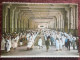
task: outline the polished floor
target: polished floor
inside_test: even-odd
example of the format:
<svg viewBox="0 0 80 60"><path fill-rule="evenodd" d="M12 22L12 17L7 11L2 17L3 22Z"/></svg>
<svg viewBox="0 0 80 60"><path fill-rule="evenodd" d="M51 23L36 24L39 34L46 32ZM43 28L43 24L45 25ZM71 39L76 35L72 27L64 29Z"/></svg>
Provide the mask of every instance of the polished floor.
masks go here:
<svg viewBox="0 0 80 60"><path fill-rule="evenodd" d="M12 56L19 57L24 57L22 56L29 57L79 57L78 52L77 50L73 50L71 46L71 50L70 51L68 50L64 47L62 51L56 51L56 50L55 46L50 46L50 48L47 53L46 48L44 44L43 48L38 49L40 48L38 46L34 46L33 50L29 50L29 51L26 50L26 46L19 47L15 50L12 51L8 53L3 53L2 56L7 57L14 57Z"/></svg>

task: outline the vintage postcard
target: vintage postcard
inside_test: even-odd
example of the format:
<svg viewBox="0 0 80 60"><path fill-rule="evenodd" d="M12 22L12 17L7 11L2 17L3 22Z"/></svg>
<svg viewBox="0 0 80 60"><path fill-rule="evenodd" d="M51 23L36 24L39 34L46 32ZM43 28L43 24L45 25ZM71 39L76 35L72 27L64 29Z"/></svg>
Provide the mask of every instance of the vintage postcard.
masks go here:
<svg viewBox="0 0 80 60"><path fill-rule="evenodd" d="M34 3L18 2L2 2L2 29L1 50L1 57L5 58L6 57L79 57L79 44L78 27L78 4L76 3Z"/></svg>

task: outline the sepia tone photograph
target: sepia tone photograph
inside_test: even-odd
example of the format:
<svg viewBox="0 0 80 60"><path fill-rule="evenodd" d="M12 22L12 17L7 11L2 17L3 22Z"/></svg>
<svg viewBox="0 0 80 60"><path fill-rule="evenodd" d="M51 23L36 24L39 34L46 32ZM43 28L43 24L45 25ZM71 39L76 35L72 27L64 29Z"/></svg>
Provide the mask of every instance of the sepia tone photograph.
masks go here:
<svg viewBox="0 0 80 60"><path fill-rule="evenodd" d="M2 5L2 30L1 51L1 57L79 57L79 45L78 28L78 4L74 3L29 3L13 2L3 2Z"/></svg>

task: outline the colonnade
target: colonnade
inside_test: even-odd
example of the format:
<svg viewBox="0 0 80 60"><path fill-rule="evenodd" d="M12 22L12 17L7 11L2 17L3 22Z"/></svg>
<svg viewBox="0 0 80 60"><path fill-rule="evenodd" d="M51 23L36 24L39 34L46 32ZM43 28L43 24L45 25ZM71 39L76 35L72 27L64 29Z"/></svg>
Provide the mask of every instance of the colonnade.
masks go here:
<svg viewBox="0 0 80 60"><path fill-rule="evenodd" d="M24 31L30 28L31 28L31 24L33 27L33 25L37 25L39 24L35 22L34 19L30 18L33 17L34 17L34 15L32 11L25 10L28 12L26 14L25 11L21 10L18 6L20 5L3 4L3 19L2 22L3 20L2 25L2 29L3 33L11 33L18 32L16 33ZM78 9L77 5L69 5L68 7L64 7L63 9L59 11L57 15L53 16L51 20L48 22L47 21L48 27L48 28L57 30L65 32L75 34L73 35L77 35L78 30L77 32L78 28ZM36 26L31 29L33 29L37 28L37 26ZM32 19L34 22L31 22ZM30 13L28 16L29 11ZM27 9L29 9L28 7Z"/></svg>

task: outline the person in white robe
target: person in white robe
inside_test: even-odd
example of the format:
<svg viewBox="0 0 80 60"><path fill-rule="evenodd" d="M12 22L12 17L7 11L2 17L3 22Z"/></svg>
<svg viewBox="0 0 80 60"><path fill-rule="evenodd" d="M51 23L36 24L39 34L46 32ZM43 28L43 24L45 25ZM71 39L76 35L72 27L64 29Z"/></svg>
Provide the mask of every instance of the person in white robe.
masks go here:
<svg viewBox="0 0 80 60"><path fill-rule="evenodd" d="M42 41L41 36L38 41L39 50L41 46L43 49L42 45Z"/></svg>
<svg viewBox="0 0 80 60"><path fill-rule="evenodd" d="M26 36L27 40L28 40L30 35L28 32Z"/></svg>
<svg viewBox="0 0 80 60"><path fill-rule="evenodd" d="M60 39L56 38L56 51L60 50L59 49L59 40Z"/></svg>
<svg viewBox="0 0 80 60"><path fill-rule="evenodd" d="M17 45L17 40L14 40L14 49L16 49L18 44Z"/></svg>
<svg viewBox="0 0 80 60"><path fill-rule="evenodd" d="M5 43L5 39L6 38L2 37L1 44L1 50L5 50L5 45L6 41Z"/></svg>
<svg viewBox="0 0 80 60"><path fill-rule="evenodd" d="M59 32L57 32L56 39L56 51L60 50L59 49L59 41L60 37Z"/></svg>
<svg viewBox="0 0 80 60"><path fill-rule="evenodd" d="M24 45L23 44L23 39L21 35L20 42L20 46Z"/></svg>
<svg viewBox="0 0 80 60"><path fill-rule="evenodd" d="M62 45L65 46L65 40L66 38L64 34L62 37L62 41L63 41Z"/></svg>
<svg viewBox="0 0 80 60"><path fill-rule="evenodd" d="M35 35L33 33L32 38L34 41L35 39Z"/></svg>
<svg viewBox="0 0 80 60"><path fill-rule="evenodd" d="M11 37L10 35L9 41L10 43L9 44L11 49Z"/></svg>
<svg viewBox="0 0 80 60"><path fill-rule="evenodd" d="M60 50L62 50L62 48L63 42L61 37L59 41Z"/></svg>
<svg viewBox="0 0 80 60"><path fill-rule="evenodd" d="M46 42L47 39L47 35L45 33L44 38Z"/></svg>
<svg viewBox="0 0 80 60"><path fill-rule="evenodd" d="M17 46L16 47L18 46L19 39L19 35L17 35L15 39L17 41L15 41Z"/></svg>
<svg viewBox="0 0 80 60"><path fill-rule="evenodd" d="M10 43L11 43L8 38L6 41L6 51L9 52L10 52L10 47L11 49Z"/></svg>
<svg viewBox="0 0 80 60"><path fill-rule="evenodd" d="M72 44L73 48L73 50L75 50L76 44L76 37L73 36Z"/></svg>
<svg viewBox="0 0 80 60"><path fill-rule="evenodd" d="M14 37L11 42L11 47L15 50L16 49L18 44L17 45L17 41Z"/></svg>
<svg viewBox="0 0 80 60"><path fill-rule="evenodd" d="M16 38L15 38L18 43L19 40L19 36L18 34Z"/></svg>
<svg viewBox="0 0 80 60"><path fill-rule="evenodd" d="M32 40L32 36L30 36L27 44L27 50L33 48L32 46L33 46L34 41Z"/></svg>
<svg viewBox="0 0 80 60"><path fill-rule="evenodd" d="M14 46L14 38L12 38L11 45L12 49Z"/></svg>

